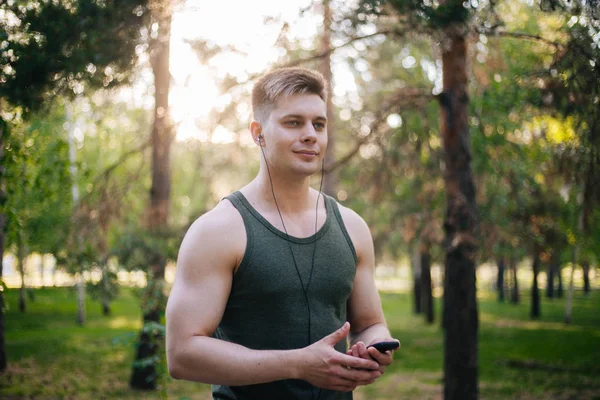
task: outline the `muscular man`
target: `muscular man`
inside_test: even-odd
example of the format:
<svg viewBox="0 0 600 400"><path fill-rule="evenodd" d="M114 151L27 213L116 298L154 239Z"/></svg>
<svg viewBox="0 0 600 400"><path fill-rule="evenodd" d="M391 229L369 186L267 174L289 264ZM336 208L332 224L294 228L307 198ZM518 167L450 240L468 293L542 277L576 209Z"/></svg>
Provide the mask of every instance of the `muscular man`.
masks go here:
<svg viewBox="0 0 600 400"><path fill-rule="evenodd" d="M385 340L392 340L386 325L374 279L374 250L369 228L361 217L309 185L310 176L321 170L327 144L326 85L320 73L300 68L287 68L270 72L257 81L252 93L253 115L250 131L261 152L260 172L248 185L228 196L191 225L181 245L175 281L167 304L167 355L169 371L173 378L213 384L213 399L241 400L290 399L322 400L351 399L355 387L373 383L392 362L392 352L381 353L367 345ZM347 337L353 347L347 350Z"/></svg>

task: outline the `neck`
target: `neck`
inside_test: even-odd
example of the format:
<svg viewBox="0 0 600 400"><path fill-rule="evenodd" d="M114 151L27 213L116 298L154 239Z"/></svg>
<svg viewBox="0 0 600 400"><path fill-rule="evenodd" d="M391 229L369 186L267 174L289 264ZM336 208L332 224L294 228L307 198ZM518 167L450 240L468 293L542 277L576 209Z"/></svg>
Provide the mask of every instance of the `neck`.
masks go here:
<svg viewBox="0 0 600 400"><path fill-rule="evenodd" d="M271 178L265 165L261 165L259 173L252 183L258 197L267 203L275 206L273 198L272 186L279 207L281 211L287 213L301 212L310 208L314 208L316 199L310 185L310 177L306 176L294 177L286 176L271 169Z"/></svg>

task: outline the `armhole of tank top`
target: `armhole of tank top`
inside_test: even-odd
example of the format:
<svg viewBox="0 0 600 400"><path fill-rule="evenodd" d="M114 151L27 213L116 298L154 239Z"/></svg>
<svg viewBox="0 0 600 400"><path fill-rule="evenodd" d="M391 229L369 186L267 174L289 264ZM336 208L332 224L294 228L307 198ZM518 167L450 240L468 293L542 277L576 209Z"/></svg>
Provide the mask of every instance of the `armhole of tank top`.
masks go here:
<svg viewBox="0 0 600 400"><path fill-rule="evenodd" d="M337 220L341 230L346 240L354 258L356 264L358 264L358 259L355 247L353 243L347 230L338 207L337 201L331 197L327 195L327 199L328 199L334 214Z"/></svg>
<svg viewBox="0 0 600 400"><path fill-rule="evenodd" d="M242 213L243 205L234 193L224 198L224 199L229 201L237 211L241 217L243 221L246 234L246 247L242 259L236 269L234 275L233 273L234 278L239 275L240 271L244 269L249 262L250 258L252 254L253 246L253 237L250 225L244 212Z"/></svg>

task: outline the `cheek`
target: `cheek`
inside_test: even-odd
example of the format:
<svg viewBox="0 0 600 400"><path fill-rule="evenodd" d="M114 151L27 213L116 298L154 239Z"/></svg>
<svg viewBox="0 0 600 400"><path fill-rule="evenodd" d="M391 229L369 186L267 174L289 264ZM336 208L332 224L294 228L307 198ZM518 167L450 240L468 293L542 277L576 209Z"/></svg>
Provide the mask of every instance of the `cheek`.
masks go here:
<svg viewBox="0 0 600 400"><path fill-rule="evenodd" d="M327 147L328 143L328 135L326 134L324 134L319 142L322 147Z"/></svg>

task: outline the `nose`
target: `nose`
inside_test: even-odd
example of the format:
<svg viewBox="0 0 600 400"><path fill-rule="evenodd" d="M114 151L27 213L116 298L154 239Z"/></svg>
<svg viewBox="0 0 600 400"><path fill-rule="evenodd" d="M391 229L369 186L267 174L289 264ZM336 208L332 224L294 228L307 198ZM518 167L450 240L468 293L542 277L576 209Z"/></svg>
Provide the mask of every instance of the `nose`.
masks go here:
<svg viewBox="0 0 600 400"><path fill-rule="evenodd" d="M316 142L317 138L316 130L312 124L306 124L306 128L304 129L303 130L302 134L301 141L307 143L312 143Z"/></svg>

